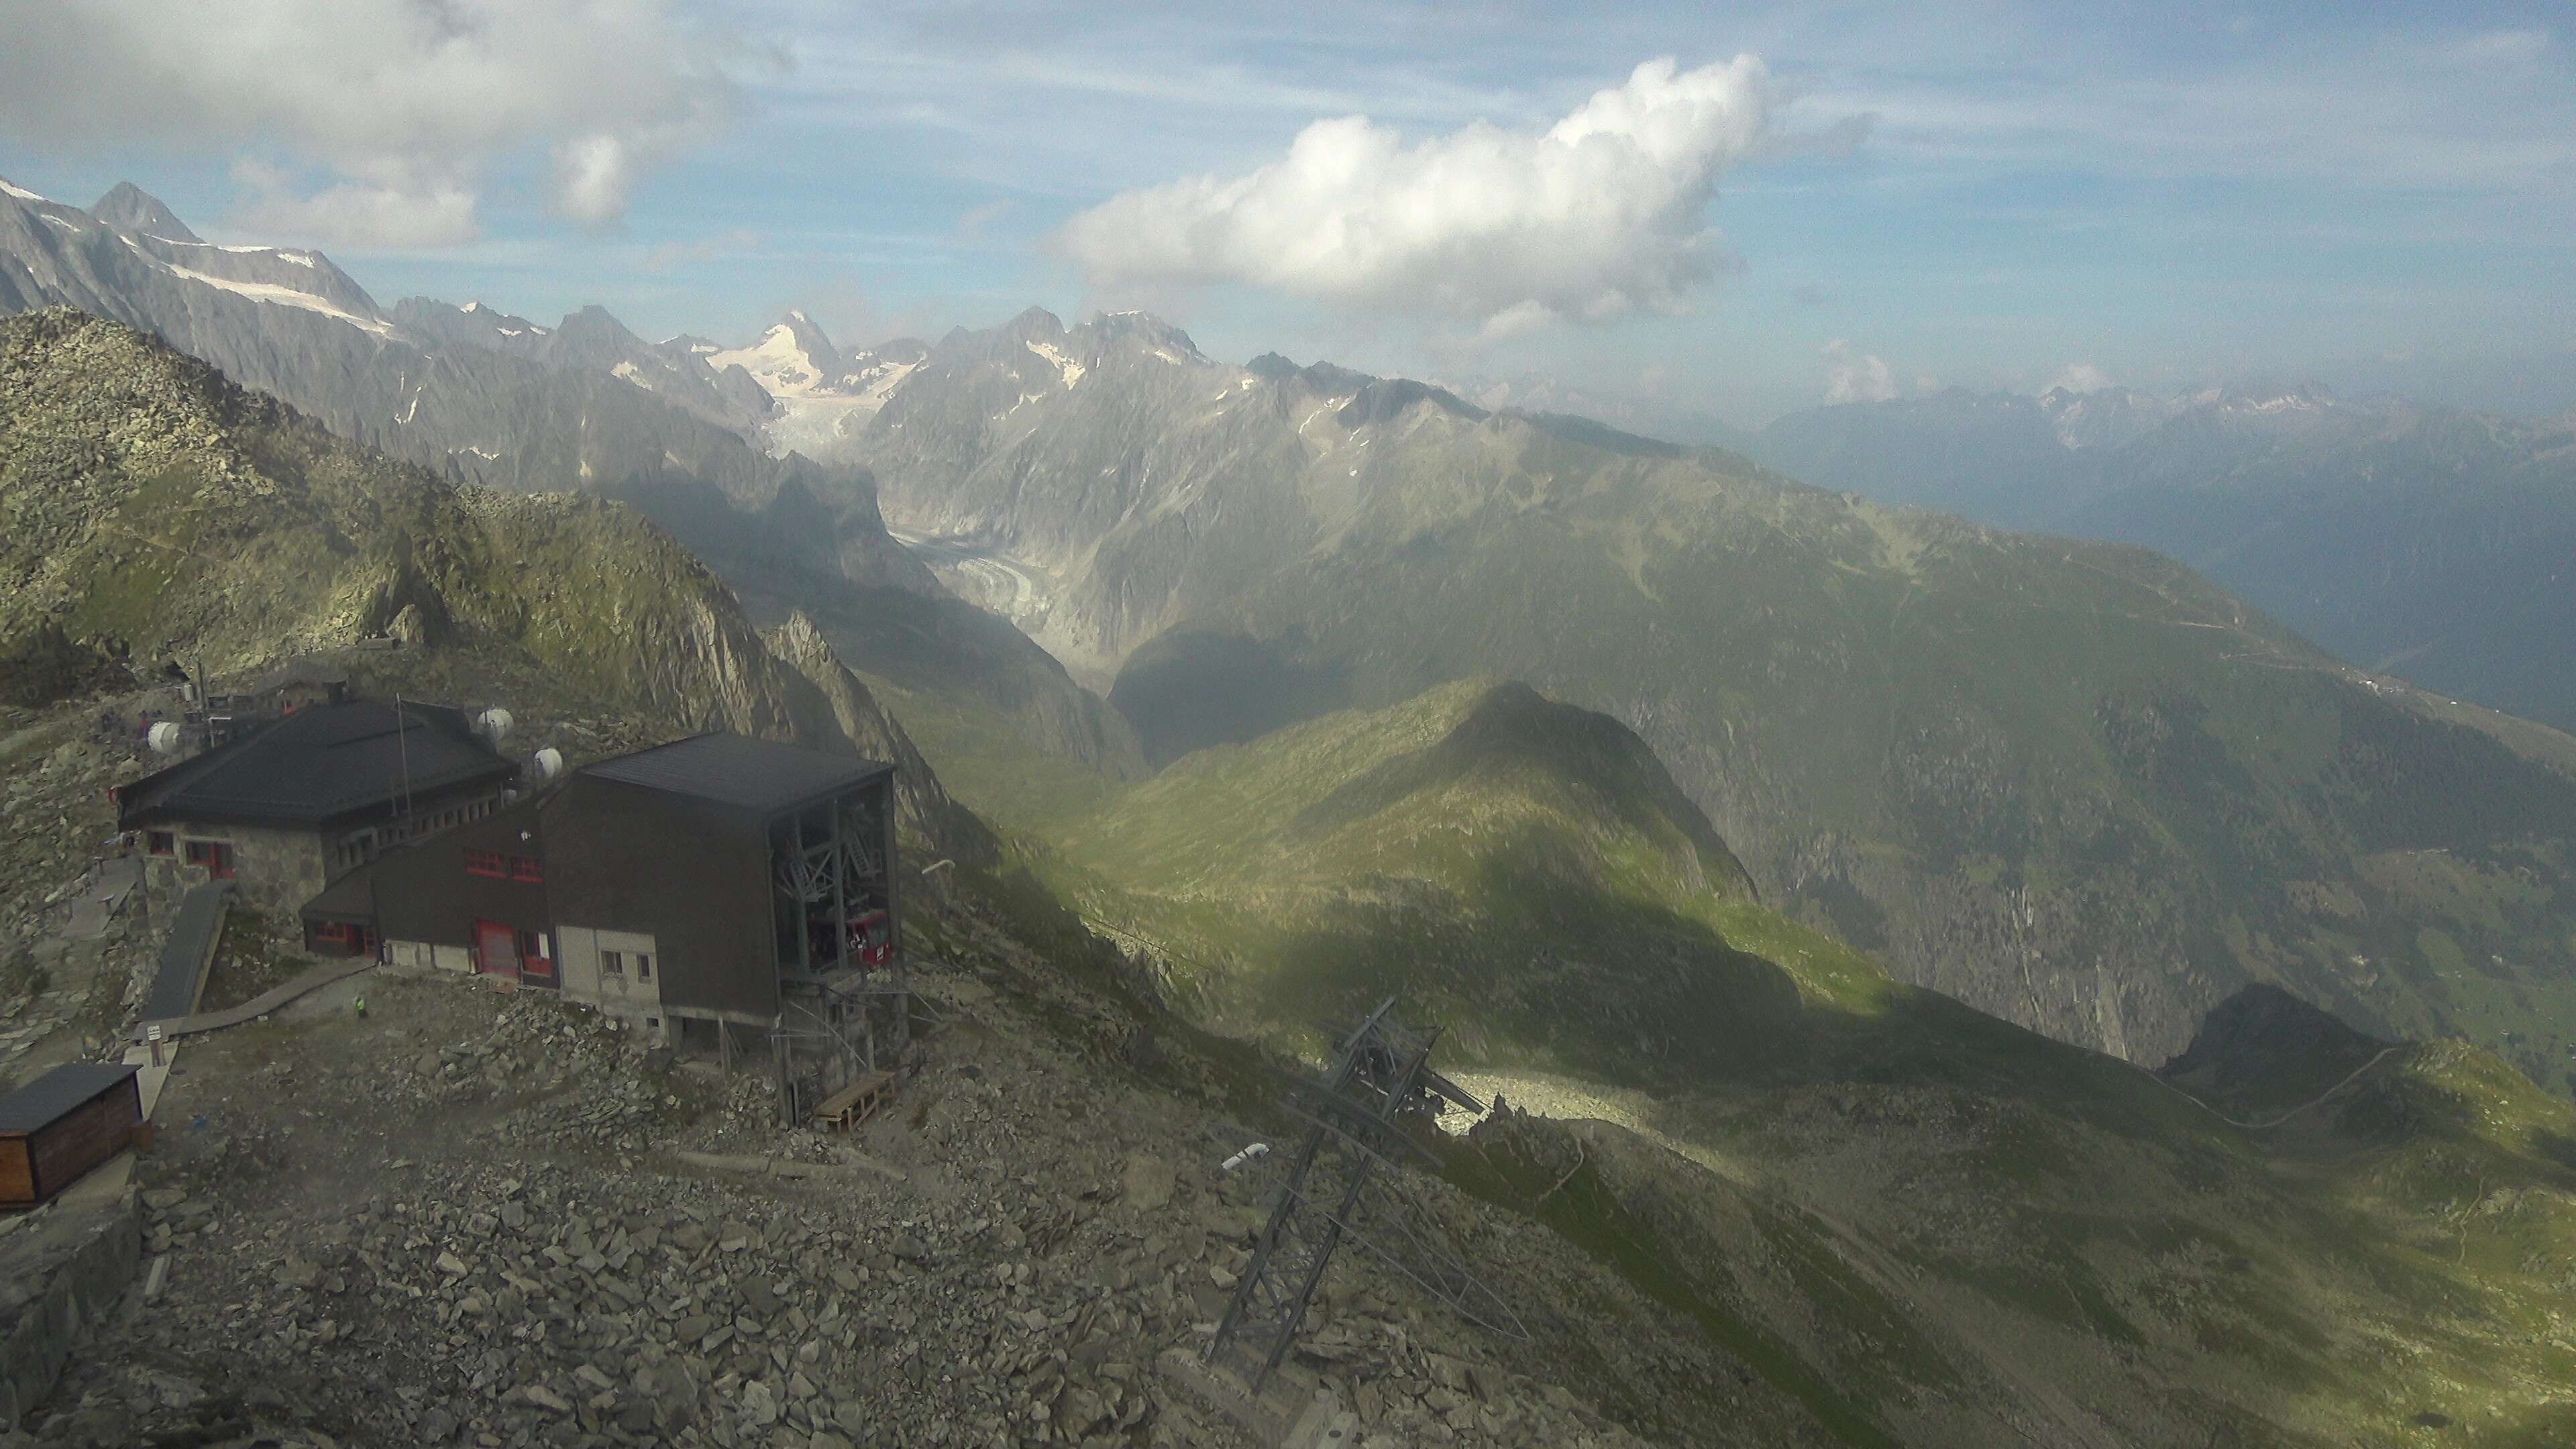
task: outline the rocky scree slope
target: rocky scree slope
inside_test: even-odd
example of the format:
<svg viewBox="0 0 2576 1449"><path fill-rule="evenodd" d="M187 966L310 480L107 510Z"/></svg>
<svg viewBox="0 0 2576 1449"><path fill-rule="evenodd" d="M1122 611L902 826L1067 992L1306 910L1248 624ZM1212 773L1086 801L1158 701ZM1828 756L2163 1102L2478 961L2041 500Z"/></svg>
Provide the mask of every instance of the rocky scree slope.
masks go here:
<svg viewBox="0 0 2576 1449"><path fill-rule="evenodd" d="M160 1300L103 1326L36 1426L40 1441L247 1443L288 1433L365 1444L943 1445L1068 1443L1225 1449L1244 1441L1154 1372L1156 1354L1190 1346L1247 1260L1269 1176L1219 1171L1221 1157L1282 1123L1237 1117L1246 1067L1125 998L1098 944L1034 949L1015 909L971 899L927 906L917 919L940 1023L896 1106L849 1140L777 1131L755 1073L732 1081L648 1051L595 1017L533 993L498 998L460 981L380 982L363 1021L338 1011L247 1027L195 1045L162 1110L190 1124L147 1162L148 1250L168 1257ZM1546 1327L1532 1343L1495 1339L1457 1322L1401 1275L1367 1272L1345 1254L1326 1280L1298 1362L1334 1381L1361 1418L1359 1445L1586 1446L1833 1443L1801 1406L1603 1263L1511 1206L1408 1171L1434 1218ZM362 1126L315 1127L355 1103L368 1111ZM747 1174L715 1164L748 1158L785 1169Z"/></svg>
<svg viewBox="0 0 2576 1449"><path fill-rule="evenodd" d="M1884 956L1908 978L2054 1035L2153 1063L2178 1052L2207 1008L2252 980L2278 981L2383 1035L2470 1034L2553 1079L2576 1032L2576 858L2576 740L2347 667L2170 560L2131 548L2009 533L1805 487L1724 453L1636 446L1516 414L1487 414L1433 388L1325 367L1242 369L1206 360L1150 318L1111 318L1064 330L1039 313L991 333L946 339L867 427L863 454L898 525L986 538L1060 582L1039 638L1091 678L1106 673L1156 761L1341 706L1384 707L1457 677L1511 677L1635 728L1744 861L1768 900ZM1267 680L1229 712L1193 707L1212 687ZM1208 720L1213 738L1169 727Z"/></svg>
<svg viewBox="0 0 2576 1449"><path fill-rule="evenodd" d="M688 729L719 728L874 754L902 765L903 816L927 837L977 852L984 832L950 799L896 724L807 629L781 636L794 662L774 655L715 576L631 509L590 496L504 495L452 484L339 439L278 401L239 389L211 368L116 324L61 309L0 320L0 658L44 648L150 661L174 652L224 677L387 633L425 650L506 657L560 693L602 701Z"/></svg>

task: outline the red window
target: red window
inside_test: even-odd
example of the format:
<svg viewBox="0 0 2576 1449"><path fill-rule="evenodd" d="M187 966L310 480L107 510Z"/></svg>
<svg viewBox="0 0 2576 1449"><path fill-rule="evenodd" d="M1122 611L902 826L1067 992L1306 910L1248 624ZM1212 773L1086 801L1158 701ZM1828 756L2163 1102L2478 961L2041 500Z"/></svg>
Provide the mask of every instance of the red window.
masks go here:
<svg viewBox="0 0 2576 1449"><path fill-rule="evenodd" d="M507 879L509 874L504 857L498 852L485 850L467 849L464 853L464 867L469 875L499 879Z"/></svg>
<svg viewBox="0 0 2576 1449"><path fill-rule="evenodd" d="M232 879L235 873L232 852L228 843L217 841L191 840L186 843L186 863L207 867L211 879Z"/></svg>
<svg viewBox="0 0 2576 1449"><path fill-rule="evenodd" d="M158 856L173 856L176 852L176 838L174 832L164 831L153 831L147 833L147 849L150 854Z"/></svg>
<svg viewBox="0 0 2576 1449"><path fill-rule="evenodd" d="M542 861L535 856L515 855L510 858L510 879L520 882L541 883L544 878Z"/></svg>

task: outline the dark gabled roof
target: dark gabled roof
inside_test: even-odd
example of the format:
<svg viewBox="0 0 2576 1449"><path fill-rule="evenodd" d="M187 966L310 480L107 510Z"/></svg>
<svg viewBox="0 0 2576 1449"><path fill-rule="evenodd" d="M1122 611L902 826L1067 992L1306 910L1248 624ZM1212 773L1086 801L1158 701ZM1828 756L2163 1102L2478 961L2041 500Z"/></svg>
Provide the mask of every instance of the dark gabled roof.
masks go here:
<svg viewBox="0 0 2576 1449"><path fill-rule="evenodd" d="M356 701L306 709L261 726L256 732L129 785L119 795L121 829L154 819L244 821L309 826L375 808L389 810L407 791L415 798L464 784L505 779L515 767L474 733L461 710L442 706Z"/></svg>
<svg viewBox="0 0 2576 1449"><path fill-rule="evenodd" d="M75 1062L62 1064L32 1082L0 1098L0 1132L34 1132L50 1124L140 1070L133 1064Z"/></svg>
<svg viewBox="0 0 2576 1449"><path fill-rule="evenodd" d="M779 813L838 793L892 773L894 766L849 756L834 755L731 733L710 733L584 766L583 775L706 800L767 815Z"/></svg>

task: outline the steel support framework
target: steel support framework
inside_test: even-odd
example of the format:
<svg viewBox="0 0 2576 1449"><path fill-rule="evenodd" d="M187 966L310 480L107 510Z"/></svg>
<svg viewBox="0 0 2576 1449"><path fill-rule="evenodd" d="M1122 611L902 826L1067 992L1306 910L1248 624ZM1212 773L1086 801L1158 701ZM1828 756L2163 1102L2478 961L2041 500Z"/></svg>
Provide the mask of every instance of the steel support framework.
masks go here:
<svg viewBox="0 0 2576 1449"><path fill-rule="evenodd" d="M782 1114L792 1125L797 1109L793 1084L806 1066L828 1075L821 1062L855 1063L858 1070L875 1070L880 1056L875 1004L890 997L891 1056L901 1062L909 1043L909 970L897 937L891 984L848 985L844 975L853 964L850 931L853 908L875 886L884 892L891 932L896 888L890 868L894 847L894 811L890 788L880 810L868 812L846 797L832 801L820 812L804 809L772 829L773 882L792 922L793 954L781 953L782 1012L770 1035L779 1070ZM816 922L827 925L831 943L828 958L817 961L812 941ZM834 1006L856 1006L845 1021L833 1020ZM881 838L872 845L868 838L872 814ZM842 984L822 989L825 973ZM805 1025L790 1021L790 1011L805 1018Z"/></svg>
<svg viewBox="0 0 2576 1449"><path fill-rule="evenodd" d="M1507 1306L1460 1265L1425 1210L1393 1182L1390 1155L1416 1149L1400 1124L1436 1095L1474 1106L1473 1100L1426 1066L1436 1033L1415 1033L1392 1019L1392 998L1372 1012L1344 1041L1323 1082L1302 1084L1306 1101L1299 1114L1311 1124L1281 1188L1279 1199L1204 1357L1239 1370L1256 1396L1290 1349L1331 1258L1345 1236L1484 1327L1525 1337Z"/></svg>

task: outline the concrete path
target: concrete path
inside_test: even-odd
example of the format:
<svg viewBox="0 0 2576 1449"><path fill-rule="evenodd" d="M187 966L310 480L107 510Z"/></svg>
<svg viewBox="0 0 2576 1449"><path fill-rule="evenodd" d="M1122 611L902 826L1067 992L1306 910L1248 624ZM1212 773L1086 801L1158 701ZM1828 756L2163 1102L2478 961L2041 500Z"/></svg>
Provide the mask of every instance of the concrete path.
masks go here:
<svg viewBox="0 0 2576 1449"><path fill-rule="evenodd" d="M105 934L109 922L127 895L142 883L143 863L139 858L124 857L104 861L84 893L70 901L67 920L57 935L64 940L94 940Z"/></svg>
<svg viewBox="0 0 2576 1449"><path fill-rule="evenodd" d="M121 1057L124 1063L138 1067L136 1082L142 1118L147 1122L152 1120L158 1099L177 1060L178 1050L176 1043L165 1041L161 1049L161 1063L156 1066L153 1061L151 1047L147 1044L129 1046Z"/></svg>
<svg viewBox="0 0 2576 1449"><path fill-rule="evenodd" d="M308 993L377 967L373 958L353 957L321 963L299 976L238 1006L161 1021L166 1040L234 1026L266 1015ZM139 1040L144 1028L139 1024L130 1035Z"/></svg>
<svg viewBox="0 0 2576 1449"><path fill-rule="evenodd" d="M193 1012L221 935L225 900L231 887L224 883L211 881L191 887L184 895L161 954L157 977L140 1015L143 1023L183 1019Z"/></svg>

